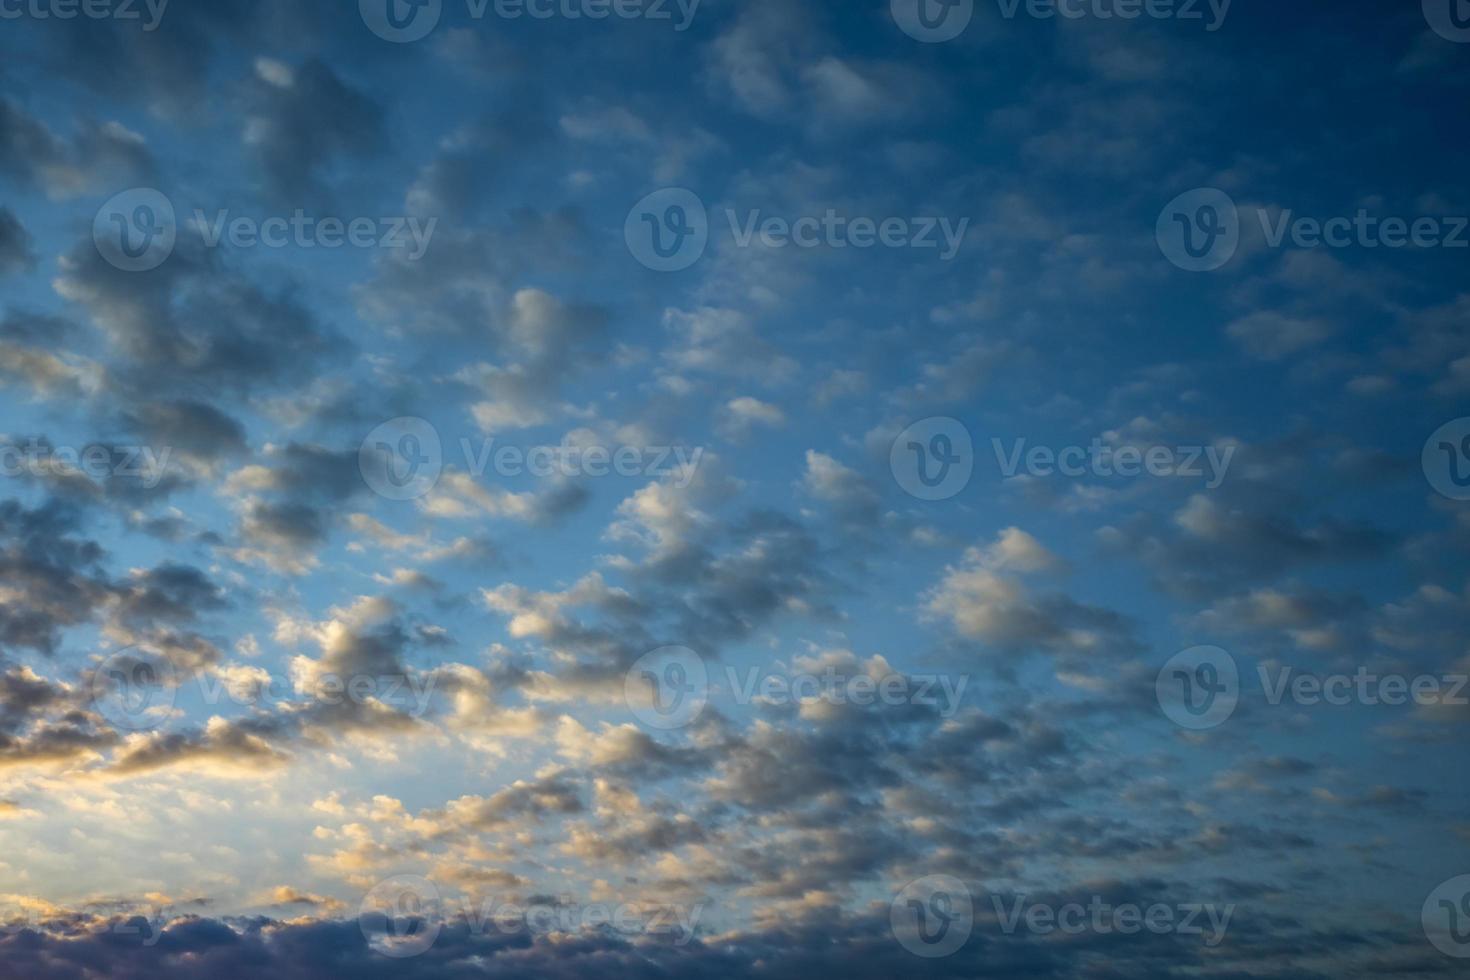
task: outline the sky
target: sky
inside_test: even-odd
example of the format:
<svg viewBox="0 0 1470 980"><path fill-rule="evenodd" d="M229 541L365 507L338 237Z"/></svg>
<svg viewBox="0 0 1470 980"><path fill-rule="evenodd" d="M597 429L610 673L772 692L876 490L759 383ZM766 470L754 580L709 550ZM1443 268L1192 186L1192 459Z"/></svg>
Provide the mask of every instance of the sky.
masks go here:
<svg viewBox="0 0 1470 980"><path fill-rule="evenodd" d="M1463 108L1470 93L1470 6L1463 1L1059 0L0 0L0 978L110 980L579 977L1330 978L1463 976L1470 953L1470 641L1470 193Z"/></svg>

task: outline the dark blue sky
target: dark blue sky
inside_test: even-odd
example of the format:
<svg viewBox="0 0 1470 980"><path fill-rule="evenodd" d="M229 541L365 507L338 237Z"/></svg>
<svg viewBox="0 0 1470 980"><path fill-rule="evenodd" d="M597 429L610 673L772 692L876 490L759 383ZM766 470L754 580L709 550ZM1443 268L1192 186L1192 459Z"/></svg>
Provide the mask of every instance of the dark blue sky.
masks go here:
<svg viewBox="0 0 1470 980"><path fill-rule="evenodd" d="M1451 975L1470 950L1470 823L1464 779L1470 526L1470 203L1463 117L1470 91L1470 4L1405 3L862 0L597 0L134 3L0 0L0 922L0 975L34 977L797 976L1319 977ZM1035 917L1101 907L1167 912L1173 924L1129 933L1110 911L1052 930ZM509 903L558 922L499 931L480 912Z"/></svg>

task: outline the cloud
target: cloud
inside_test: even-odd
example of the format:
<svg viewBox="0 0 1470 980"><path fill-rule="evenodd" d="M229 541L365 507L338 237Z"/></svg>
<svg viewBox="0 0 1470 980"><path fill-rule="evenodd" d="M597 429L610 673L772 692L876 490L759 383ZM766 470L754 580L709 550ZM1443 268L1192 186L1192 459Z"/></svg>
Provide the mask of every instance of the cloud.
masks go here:
<svg viewBox="0 0 1470 980"><path fill-rule="evenodd" d="M757 428L782 428L786 422L786 415L779 407L749 396L741 396L726 403L720 423L721 432L726 438L738 441L745 439Z"/></svg>
<svg viewBox="0 0 1470 980"><path fill-rule="evenodd" d="M325 170L346 158L365 158L383 150L383 108L368 96L344 83L330 67L316 58L293 67L264 57L255 62L255 74L242 139L248 151L258 162L268 193L282 203L301 208L323 199Z"/></svg>
<svg viewBox="0 0 1470 980"><path fill-rule="evenodd" d="M6 208L0 206L0 277L9 275L32 268L35 260L31 251L32 239L30 235L13 212Z"/></svg>
<svg viewBox="0 0 1470 980"><path fill-rule="evenodd" d="M10 98L0 98L0 173L25 186L37 187L53 200L66 200L108 188L119 188L152 182L156 165L143 137L114 122L104 123L87 122L79 124L71 141L64 140Z"/></svg>
<svg viewBox="0 0 1470 980"><path fill-rule="evenodd" d="M931 616L947 621L961 636L980 641L997 652L1017 654L1040 652L1092 659L1130 652L1137 646L1128 619L1104 608L1082 604L1060 593L1037 596L1024 584L1025 576L1057 571L1062 563L1035 538L1018 528L1007 528L990 545L969 547L961 564L949 567L938 584L925 595L925 609Z"/></svg>
<svg viewBox="0 0 1470 980"><path fill-rule="evenodd" d="M1325 320L1297 318L1274 312L1265 311L1254 313L1234 321L1226 327L1226 334L1249 354L1260 359L1274 361L1321 342L1331 335L1331 326Z"/></svg>

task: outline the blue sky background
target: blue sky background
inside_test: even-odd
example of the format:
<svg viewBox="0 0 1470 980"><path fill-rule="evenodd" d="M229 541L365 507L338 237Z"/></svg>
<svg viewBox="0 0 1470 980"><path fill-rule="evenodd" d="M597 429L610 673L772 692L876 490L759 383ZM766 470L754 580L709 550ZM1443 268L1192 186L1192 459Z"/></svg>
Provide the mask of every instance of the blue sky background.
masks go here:
<svg viewBox="0 0 1470 980"><path fill-rule="evenodd" d="M1462 705L1268 705L1256 666L1451 678L1470 671L1467 503L1437 492L1420 454L1433 432L1465 415L1470 376L1463 248L1271 247L1255 216L1470 216L1463 118L1470 46L1436 34L1420 4L1234 3L1217 31L1198 21L1011 18L982 0L957 39L925 44L900 30L887 4L702 0L686 32L666 21L473 18L452 0L423 41L386 43L347 5L172 1L154 32L125 21L9 19L0 23L0 389L8 441L170 449L164 482L7 474L0 523L0 898L19 928L0 936L15 975L135 977L249 976L792 975L819 967L864 976L1409 976L1454 972L1419 920L1430 892L1470 870ZM450 906L487 897L708 906L695 942L623 934L487 937L448 922L430 950L395 959L358 929L363 898L394 875L429 883ZM990 894L1236 906L1219 947L1185 936L1003 934ZM820 661L851 673L968 679L953 717L911 703L827 711L737 702L724 667L790 676ZM423 258L384 248L207 247L186 219L194 212L435 221ZM831 209L850 217L969 219L953 259L922 249L739 246L724 213L795 218ZM692 484L642 475L557 479L466 473L459 442L504 444L700 449ZM1005 476L990 443L1233 448L1225 478ZM429 707L200 703L198 684L310 677L325 672L433 680ZM1160 710L1154 678L1176 652L1221 647L1241 666L1239 708L1219 727L1190 733ZM1202 186L1225 191L1239 208L1240 248L1218 271L1193 273L1170 264L1154 230L1171 199ZM623 677L643 653L668 644L695 651L716 681L698 721L661 731L625 701ZM906 884L940 874L961 881L980 909L970 941L949 957L916 957L890 928L890 905ZM644 268L623 237L634 203L669 186L693 191L709 214L709 247L677 273ZM131 188L156 188L176 210L178 246L149 272L114 269L91 233L100 208ZM427 419L443 443L439 482L411 501L374 494L358 452L374 427L402 416ZM889 458L897 434L931 418L956 418L972 438L973 477L942 501L907 494ZM120 652L179 671L171 709L121 729L93 677ZM160 945L117 933L133 912L173 922Z"/></svg>

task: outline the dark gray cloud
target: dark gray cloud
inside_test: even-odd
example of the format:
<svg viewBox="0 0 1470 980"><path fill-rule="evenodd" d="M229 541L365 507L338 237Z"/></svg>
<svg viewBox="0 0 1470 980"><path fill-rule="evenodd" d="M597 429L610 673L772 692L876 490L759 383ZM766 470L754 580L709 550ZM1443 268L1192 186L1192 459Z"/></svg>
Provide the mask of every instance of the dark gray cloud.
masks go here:
<svg viewBox="0 0 1470 980"><path fill-rule="evenodd" d="M259 164L267 193L279 203L302 208L325 199L324 180L331 165L345 158L363 158L383 150L383 108L368 96L345 82L325 63L314 58L296 66L257 62L257 78L252 81L248 101L248 143Z"/></svg>
<svg viewBox="0 0 1470 980"><path fill-rule="evenodd" d="M210 404L188 400L141 403L126 421L128 427L142 433L155 447L169 447L180 454L207 460L240 455L246 451L245 431L240 422Z"/></svg>
<svg viewBox="0 0 1470 980"><path fill-rule="evenodd" d="M200 121L197 111L222 75L220 57L233 50L309 48L321 41L323 24L332 21L332 15L283 0L211 0L205 3L140 3L129 6L139 15L136 19L74 18L60 31L54 21L23 19L9 21L18 42L56 78L83 87L87 98L111 100L142 107L186 126ZM162 16L154 22L150 11L161 8Z"/></svg>
<svg viewBox="0 0 1470 980"><path fill-rule="evenodd" d="M57 919L45 932L28 928L0 938L7 968L31 980L76 980L82 968L106 967L108 980L251 980L268 976L282 980L321 980L348 975L366 980L482 980L600 976L654 980L672 977L795 980L823 970L862 980L917 976L966 980L1025 976L1042 978L1109 977L1173 980L1186 976L1215 980L1257 975L1280 980L1324 980L1329 976L1454 976L1456 966L1406 930L1383 927L1360 934L1311 930L1282 915L1253 915L1238 909L1225 943L1217 949L1206 948L1198 936L1170 934L1086 934L1062 943L1021 930L1009 936L999 929L988 893L981 893L974 935L956 955L922 960L902 949L888 931L887 907L848 917L814 912L767 927L676 947L671 939L640 938L635 942L612 933L581 935L550 940L519 931L477 929L461 918L446 921L429 950L410 958L389 958L373 950L357 921L177 918L155 937L153 924L141 919ZM1089 903L1093 894L1105 894L1107 901L1142 905L1176 900L1179 893L1165 882L1110 883L1045 896L1049 901ZM1324 970L1282 970L1272 964L1285 954L1324 962ZM1000 892L994 896L1005 908L1019 896Z"/></svg>
<svg viewBox="0 0 1470 980"><path fill-rule="evenodd" d="M111 584L103 567L104 551L97 542L80 536L81 518L74 507L55 501L30 510L15 500L0 501L0 576L6 583L6 597L0 600L0 653L28 649L48 654L55 651L63 628L89 621L111 593Z"/></svg>
<svg viewBox="0 0 1470 980"><path fill-rule="evenodd" d="M12 211L0 206L0 277L32 268L35 260L31 250L32 238Z"/></svg>
<svg viewBox="0 0 1470 980"><path fill-rule="evenodd" d="M57 292L80 307L103 334L115 356L115 380L127 390L153 399L166 392L202 401L246 394L313 377L325 360L346 350L344 343L321 325L289 288L265 289L223 268L198 240L181 228L178 247L164 264L144 276L127 272L108 264L90 239L76 245L62 260Z"/></svg>
<svg viewBox="0 0 1470 980"><path fill-rule="evenodd" d="M157 165L143 138L115 123L81 122L70 140L63 139L9 98L0 98L0 176L8 177L22 186L39 189L51 198L66 199L108 187L120 187L151 182Z"/></svg>

